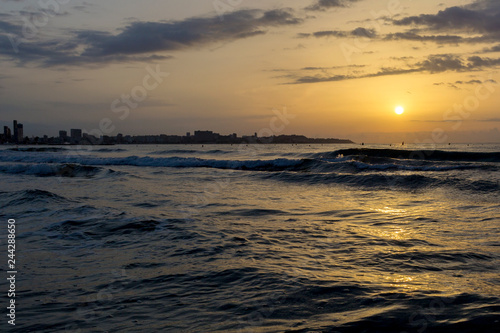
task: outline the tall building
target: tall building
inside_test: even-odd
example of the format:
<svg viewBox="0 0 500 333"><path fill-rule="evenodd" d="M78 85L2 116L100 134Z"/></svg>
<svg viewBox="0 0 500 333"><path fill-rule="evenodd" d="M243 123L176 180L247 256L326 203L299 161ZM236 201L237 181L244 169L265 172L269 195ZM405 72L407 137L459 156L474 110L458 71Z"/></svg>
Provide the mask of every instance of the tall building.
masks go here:
<svg viewBox="0 0 500 333"><path fill-rule="evenodd" d="M4 126L4 138L6 141L10 141L11 140L11 136L12 136L10 128L8 126Z"/></svg>
<svg viewBox="0 0 500 333"><path fill-rule="evenodd" d="M13 142L17 143L18 141L18 125L17 120L14 120L13 123Z"/></svg>
<svg viewBox="0 0 500 333"><path fill-rule="evenodd" d="M24 141L23 124L19 123L18 125L17 123L17 142L20 143L24 142Z"/></svg>
<svg viewBox="0 0 500 333"><path fill-rule="evenodd" d="M60 131L59 132L59 138L64 140L66 139L68 135L67 136L67 131L62 130Z"/></svg>

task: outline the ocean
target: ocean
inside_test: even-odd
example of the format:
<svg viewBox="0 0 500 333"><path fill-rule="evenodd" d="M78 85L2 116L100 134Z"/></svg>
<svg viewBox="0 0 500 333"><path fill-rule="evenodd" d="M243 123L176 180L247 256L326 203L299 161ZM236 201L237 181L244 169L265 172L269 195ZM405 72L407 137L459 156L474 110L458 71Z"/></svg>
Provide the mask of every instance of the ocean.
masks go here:
<svg viewBox="0 0 500 333"><path fill-rule="evenodd" d="M8 219L15 219L16 265L15 327L7 324L8 284L2 276L2 328L18 332L433 332L496 332L500 323L500 144L419 146L415 145L265 145L125 145L85 147L69 146L0 146L0 235L4 256L2 266L6 272Z"/></svg>

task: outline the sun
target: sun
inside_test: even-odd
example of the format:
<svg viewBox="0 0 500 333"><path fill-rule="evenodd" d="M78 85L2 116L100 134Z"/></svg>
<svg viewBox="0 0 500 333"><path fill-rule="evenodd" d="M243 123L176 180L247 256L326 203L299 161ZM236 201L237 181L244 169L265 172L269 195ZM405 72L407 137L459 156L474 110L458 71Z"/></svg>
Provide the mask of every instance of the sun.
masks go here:
<svg viewBox="0 0 500 333"><path fill-rule="evenodd" d="M403 114L405 110L404 109L402 106L397 106L395 109L395 113L399 115Z"/></svg>

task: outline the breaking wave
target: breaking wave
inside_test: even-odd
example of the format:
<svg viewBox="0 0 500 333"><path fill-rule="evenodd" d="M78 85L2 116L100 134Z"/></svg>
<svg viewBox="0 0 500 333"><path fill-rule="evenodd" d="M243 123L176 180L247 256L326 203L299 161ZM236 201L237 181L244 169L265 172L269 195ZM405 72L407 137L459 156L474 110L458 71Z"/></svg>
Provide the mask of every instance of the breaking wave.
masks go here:
<svg viewBox="0 0 500 333"><path fill-rule="evenodd" d="M72 164L54 164L42 163L40 164L24 164L4 165L0 165L0 173L9 174L19 174L43 177L57 176L62 177L85 177L90 178L95 176L101 172L105 172L103 168L86 165ZM107 172L113 173L114 171L108 168Z"/></svg>

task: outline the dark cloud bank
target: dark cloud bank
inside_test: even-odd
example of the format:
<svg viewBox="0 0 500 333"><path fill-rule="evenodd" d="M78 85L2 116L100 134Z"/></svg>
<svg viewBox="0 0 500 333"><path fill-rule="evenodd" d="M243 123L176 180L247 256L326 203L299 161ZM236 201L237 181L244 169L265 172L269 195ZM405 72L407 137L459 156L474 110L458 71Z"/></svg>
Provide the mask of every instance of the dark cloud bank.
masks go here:
<svg viewBox="0 0 500 333"><path fill-rule="evenodd" d="M242 9L226 14L222 19L217 16L187 18L179 21L159 22L133 22L115 33L92 30L77 30L68 32L63 36L50 40L44 40L40 34L26 38L26 28L14 14L0 14L0 57L14 61L20 66L32 64L42 67L75 66L99 66L110 63L140 61L157 61L171 58L173 52L217 43L237 40L265 34L274 27L296 26L304 22L305 18L292 9L285 8L266 11ZM482 54L500 52L500 0L479 0L471 5L447 8L434 14L427 14L397 18L397 19L385 18L386 22L395 29L402 30L381 36L376 30L359 27L350 31L330 30L300 33L299 38L365 38L382 42L389 42L403 40L426 43L482 45L479 53L475 55L445 54L432 55L397 68L380 68L377 72L352 75L328 75L323 71L315 75L309 72L302 76L295 74L286 76L290 83L298 84L335 81L422 72L439 73L449 71L462 72L482 70L500 65L500 59ZM305 11L326 11L332 9L346 7L363 0L315 0ZM314 64L303 64L309 68L315 68ZM13 46L13 42L18 44L18 53Z"/></svg>
<svg viewBox="0 0 500 333"><path fill-rule="evenodd" d="M134 22L122 29L120 33L114 34L103 31L74 31L69 35L58 40L42 41L36 36L32 38L23 38L26 34L26 28L9 22L9 17L0 18L0 56L7 57L21 65L33 62L42 66L92 65L115 62L160 60L170 58L159 53L176 51L222 41L229 41L246 38L267 33L266 29L273 27L295 25L301 23L302 19L294 15L292 9L278 9L269 11L253 10L241 10L226 14L222 21L218 16L189 18L181 21L167 22ZM18 45L18 53L13 46L13 43Z"/></svg>
<svg viewBox="0 0 500 333"><path fill-rule="evenodd" d="M483 54L500 52L500 0L479 0L470 5L449 7L434 14L425 14L394 19L384 18L386 23L396 29L407 29L402 31L381 35L375 30L359 27L351 31L335 30L326 30L307 33L301 33L296 37L303 38L361 38L380 42L403 41L410 41L420 43L451 44L458 46L463 45L481 46L474 55L452 54L438 54L430 55L426 58L397 68L380 68L377 72L354 75L325 75L324 71L313 75L309 74L301 76L294 73L284 77L289 78L291 84L297 84L341 81L355 79L423 72L434 74L450 71L457 72L467 72L483 70L500 66L500 58L486 56ZM325 1L324 3L341 6L346 5L341 1ZM323 10L329 6L323 6Z"/></svg>

